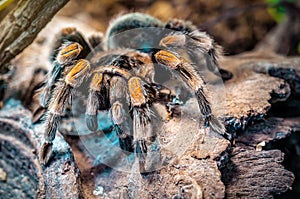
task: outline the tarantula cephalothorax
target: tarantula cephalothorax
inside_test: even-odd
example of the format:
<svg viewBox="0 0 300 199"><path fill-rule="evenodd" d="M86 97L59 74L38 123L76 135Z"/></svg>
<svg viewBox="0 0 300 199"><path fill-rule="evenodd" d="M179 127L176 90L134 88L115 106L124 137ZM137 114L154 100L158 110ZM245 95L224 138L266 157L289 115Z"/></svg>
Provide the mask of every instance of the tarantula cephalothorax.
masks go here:
<svg viewBox="0 0 300 199"><path fill-rule="evenodd" d="M147 153L147 146L156 138L151 129L151 113L150 108L153 103L161 103L165 105L171 118L174 110L181 103L174 92L166 87L154 81L155 70L154 63L175 71L181 77L188 87L196 96L202 116L203 126L207 127L216 132L224 135L225 129L222 123L212 114L210 103L207 97L207 91L205 83L195 63L191 63L191 57L197 57L200 53L205 57L207 67L213 69L217 64L217 54L216 45L208 35L197 30L195 26L188 22L176 19L171 20L165 24L153 17L139 13L131 13L119 17L111 24L106 34L105 42L101 45L102 38L93 36L87 40L74 28L64 28L61 32L54 49L52 56L52 69L49 74L40 96L41 105L48 109L45 118L45 130L44 134L45 140L40 152L40 161L45 165L49 160L59 120L71 102L72 97L80 87L88 87L88 97L86 101L86 124L89 130L94 131L98 130L97 112L104 110L109 110L114 126L114 130L118 135L121 148L127 151L135 151L138 155L139 161L143 162ZM137 37L131 35L119 38L114 36L127 30L138 29L155 28L150 34L138 33ZM125 128L121 128L126 112L132 119L132 133Z"/></svg>

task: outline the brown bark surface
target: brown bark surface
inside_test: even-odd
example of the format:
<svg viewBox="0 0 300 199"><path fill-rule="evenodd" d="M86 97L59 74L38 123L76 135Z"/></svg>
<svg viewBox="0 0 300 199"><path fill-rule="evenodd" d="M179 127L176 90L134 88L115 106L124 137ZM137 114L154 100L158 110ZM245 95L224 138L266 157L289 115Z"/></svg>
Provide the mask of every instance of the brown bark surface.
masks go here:
<svg viewBox="0 0 300 199"><path fill-rule="evenodd" d="M33 1L29 0L21 0L17 5L0 23L0 72L4 65L21 52L35 39L37 35L45 26L51 19L69 0L37 0Z"/></svg>
<svg viewBox="0 0 300 199"><path fill-rule="evenodd" d="M63 195L68 198L212 198L258 197L269 198L286 191L290 188L294 179L294 175L282 167L283 153L278 150L260 151L253 150L259 142L277 140L276 128L288 134L294 132L288 128L295 128L295 122L276 118L265 120L271 107L277 102L287 100L291 93L297 93L298 84L297 73L293 72L295 79L290 82L285 81L286 75L274 75L283 69L290 69L300 66L300 59L290 59L271 54L255 53L226 58L222 61L221 66L233 73L233 78L224 84L226 95L226 103L214 104L213 108L216 114L224 119L229 133L238 134L237 144L232 146L228 140L205 129L199 129L197 121L194 117L195 100L191 100L182 107L182 111L186 113L179 121L175 119L162 123L160 139L166 138L166 142L162 146L162 150L158 153L148 155L149 168L156 161L167 164L146 175L139 174L134 166L129 172L119 171L105 166L101 161L109 162L111 167L116 168L123 160L119 153L115 153L104 135L87 133L77 136L78 125L65 120L60 130L72 148L73 153L59 134L54 144L55 154L49 166L42 168L37 161L36 153L30 153L31 150L37 151L42 141L42 125L33 126L29 121L31 113L27 111L22 115L16 108L1 111L0 118L0 138L1 146L13 147L9 151L2 147L1 152L4 156L0 166L7 175L6 181L1 181L0 191L10 190L9 186L2 190L2 184L11 184L12 188L16 183L13 176L20 175L15 171L11 170L15 164L20 164L22 157L27 157L26 162L35 162L32 167L21 169L25 173L34 172L37 177L29 179L32 185L28 188L20 187L20 194L33 195L36 187L40 187L39 197ZM49 69L47 53L51 48L54 29L66 24L65 19L58 17L42 32L32 45L23 52L14 60L17 70L7 93L7 97L16 96L23 98L31 90L35 68ZM84 30L84 24L77 23L79 30ZM27 78L20 78L24 74L22 69L26 68ZM268 72L271 67L278 72L272 74ZM187 143L186 147L178 148L179 144ZM261 69L267 65L267 72ZM24 153L13 151L21 151L26 146ZM10 192L16 197L19 193ZM37 59L39 64L32 65ZM253 125L259 121L263 123ZM5 126L12 124L9 128Z"/></svg>
<svg viewBox="0 0 300 199"><path fill-rule="evenodd" d="M5 172L6 178L0 181L0 190L1 198L80 198L82 194L81 189L81 182L79 176L80 173L75 162L70 148L63 138L60 134L57 135L56 144L55 144L53 161L45 167L41 166L38 160L37 154L42 144L43 139L41 133L43 129L42 125L33 126L31 123L31 113L23 108L22 106L18 106L11 109L10 108L2 110L0 114L0 144L1 148L0 159L0 168Z"/></svg>

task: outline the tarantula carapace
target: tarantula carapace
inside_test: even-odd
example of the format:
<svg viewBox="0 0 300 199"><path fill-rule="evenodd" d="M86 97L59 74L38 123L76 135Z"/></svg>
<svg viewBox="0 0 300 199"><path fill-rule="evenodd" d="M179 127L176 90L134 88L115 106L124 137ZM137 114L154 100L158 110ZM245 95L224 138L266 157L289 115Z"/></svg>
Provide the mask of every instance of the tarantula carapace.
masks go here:
<svg viewBox="0 0 300 199"><path fill-rule="evenodd" d="M86 40L83 35L74 28L64 28L56 42L52 58L52 68L40 95L41 105L47 108L45 119L45 140L40 152L40 161L45 165L49 160L52 149L52 141L54 140L58 124L66 109L70 105L73 95L81 88L88 90L88 96L86 100L86 124L89 130L94 131L98 130L97 112L105 110L109 110L114 130L118 135L121 148L127 151L134 151L138 156L140 162L145 161L148 145L155 139L155 135L152 131L151 124L151 107L153 103L162 103L166 107L169 117L172 117L175 108L179 106L181 102L175 93L166 87L154 81L155 71L154 63L175 72L185 82L187 87L195 94L202 115L200 118L202 122L200 126L208 127L212 130L221 134L225 132L224 126L212 113L210 103L207 96L207 89L196 62L192 63L192 58L202 54L205 58L207 67L215 72L217 65L217 46L209 35L200 31L188 21L173 19L164 24L158 19L142 13L130 13L119 17L109 26L104 43L101 38L94 36ZM121 128L125 114L129 114L133 121L132 132L125 128ZM126 31L138 29L144 30L151 27L153 31L140 33L134 30L135 36L129 33L124 37L117 36Z"/></svg>

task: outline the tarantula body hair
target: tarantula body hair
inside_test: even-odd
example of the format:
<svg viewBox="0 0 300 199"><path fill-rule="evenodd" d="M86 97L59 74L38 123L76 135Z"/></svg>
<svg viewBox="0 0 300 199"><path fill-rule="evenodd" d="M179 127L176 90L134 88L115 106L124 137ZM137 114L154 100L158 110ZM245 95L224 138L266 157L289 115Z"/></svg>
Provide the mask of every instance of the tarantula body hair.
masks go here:
<svg viewBox="0 0 300 199"><path fill-rule="evenodd" d="M55 84L62 75L63 71L64 72L65 68L73 64L73 60L78 57L81 52L83 48L79 43L75 42L76 43L69 42L65 42L59 49L57 56L55 61L53 61L52 68L48 76L48 80L42 90L40 97L40 102L42 107L47 107L51 94L55 87Z"/></svg>
<svg viewBox="0 0 300 199"><path fill-rule="evenodd" d="M223 124L217 119L215 117L212 113L211 106L207 96L208 91L206 87L206 83L201 76L191 64L187 62L183 59L181 59L174 54L164 50L160 50L162 51L157 52L154 56L157 62L166 66L173 70L178 71L180 75L185 81L188 86L194 93L197 99L200 111L202 114L204 121L204 126L208 127L210 126L212 130L221 134L225 134L225 128Z"/></svg>
<svg viewBox="0 0 300 199"><path fill-rule="evenodd" d="M88 73L90 69L90 63L85 60L80 59L70 70L63 80L59 81L51 97L46 118L45 131L44 137L46 142L50 144L54 140L58 124L60 118L64 113L67 107L71 102L73 89L79 87L85 78ZM44 164L48 161L45 157L51 157L43 154L49 150L42 150L42 153L40 154L41 158L40 158ZM49 145L45 145L44 147L49 147Z"/></svg>
<svg viewBox="0 0 300 199"><path fill-rule="evenodd" d="M143 83L141 79L137 77L133 77L128 80L128 84L131 101L132 105L135 107L139 107L145 104L146 104L147 100L145 94L146 96L146 93L143 87Z"/></svg>
<svg viewBox="0 0 300 199"><path fill-rule="evenodd" d="M89 38L92 42L92 44L86 41L86 40L80 32L74 27L66 27L61 30L56 36L55 34L56 39L55 44L54 42L52 53L50 56L50 61L54 62L55 61L56 61L60 51L66 43L77 43L81 46L83 51L81 51L78 55L78 59L85 58L91 51L92 45L96 46L100 44L102 40L101 36L97 36L93 35L93 36Z"/></svg>
<svg viewBox="0 0 300 199"><path fill-rule="evenodd" d="M40 97L41 105L47 108L44 137L45 141L40 151L40 161L45 165L51 156L52 145L58 125L67 108L71 103L76 91L82 89L88 93L85 102L85 119L86 125L90 131L98 131L98 113L102 111L107 112L112 122L112 128L118 137L120 146L123 150L136 153L140 163L140 169L143 173L149 145L154 142L157 136L157 132L153 132L152 119L153 113L151 109L154 103L159 103L165 106L167 113L167 120L173 117L183 103L174 91L155 81L156 71L157 66L173 71L195 95L200 110L199 119L205 123L199 126L208 127L212 130L221 134L225 132L224 125L216 118L212 112L208 89L199 69L193 61L193 56L204 55L208 69L212 71L215 66L218 70L218 51L217 46L209 35L200 31L190 22L174 19L164 24L160 20L148 15L140 13L130 13L119 17L112 22L107 31L105 40L96 36L87 39L78 31L74 28L65 28L59 33L59 37L55 43L51 59L53 67L49 75ZM121 36L125 31L130 31L129 35ZM144 28L153 28L149 32ZM134 29L145 30L140 32Z"/></svg>
<svg viewBox="0 0 300 199"><path fill-rule="evenodd" d="M106 37L107 45L108 49L119 47L128 47L129 44L139 49L146 49L145 45L151 47L159 47L157 46L165 47L170 50L172 49L177 53L183 49L187 49L187 52L192 60L196 62L203 56L205 57L207 70L219 75L219 67L217 61L218 57L221 53L221 48L215 43L211 37L204 32L199 31L191 22L178 19L174 19L170 20L165 24L161 21L151 16L139 13L129 13L118 18L111 23L108 29ZM129 42L123 42L125 38L117 36L124 32L129 32L126 34L131 35L131 30L135 30L139 32L141 36L135 36L135 38ZM169 29L169 34L161 40L155 40L165 34L166 34L166 29ZM151 32L146 34L140 28L149 28L145 31ZM160 45L156 42L160 42Z"/></svg>
<svg viewBox="0 0 300 199"><path fill-rule="evenodd" d="M111 105L110 112L109 112L113 122L113 128L119 138L119 141L121 149L132 152L133 150L133 146L132 142L133 138L131 131L130 126L128 119L128 114L130 107L130 102L129 95L127 91L127 83L125 79L121 77L115 76L114 75L111 79L111 92L109 93L109 97Z"/></svg>
<svg viewBox="0 0 300 199"><path fill-rule="evenodd" d="M133 126L133 135L135 148L135 152L139 158L139 162L144 163L147 152L147 140L154 136L153 134L151 122L151 113L148 102L148 95L145 88L145 83L138 77L132 77L128 82L131 103L133 107L132 106Z"/></svg>
<svg viewBox="0 0 300 199"><path fill-rule="evenodd" d="M116 39L114 36L125 31L129 30L133 30L138 28L157 27L164 27L163 22L156 18L142 13L127 13L129 14L122 15L113 20L112 21L109 26L107 30L106 37L106 45L107 49L112 49L120 47L126 47L124 46L120 46L120 43L116 41ZM154 45L154 41L151 41L151 37L143 38L140 37L138 42L141 44L145 43L145 42L150 44L152 46Z"/></svg>

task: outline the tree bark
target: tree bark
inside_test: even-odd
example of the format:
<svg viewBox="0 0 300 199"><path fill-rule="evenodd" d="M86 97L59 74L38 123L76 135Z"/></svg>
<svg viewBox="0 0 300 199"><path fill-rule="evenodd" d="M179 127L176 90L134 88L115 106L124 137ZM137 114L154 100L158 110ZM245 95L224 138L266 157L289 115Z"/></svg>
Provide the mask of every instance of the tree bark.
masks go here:
<svg viewBox="0 0 300 199"><path fill-rule="evenodd" d="M33 1L29 0L21 0L15 8L1 21L0 26L0 72L5 65L13 58L21 52L30 44L31 44L37 35L52 18L69 0L37 0Z"/></svg>

